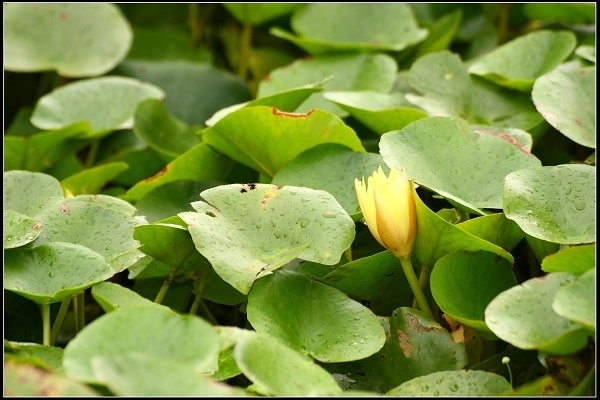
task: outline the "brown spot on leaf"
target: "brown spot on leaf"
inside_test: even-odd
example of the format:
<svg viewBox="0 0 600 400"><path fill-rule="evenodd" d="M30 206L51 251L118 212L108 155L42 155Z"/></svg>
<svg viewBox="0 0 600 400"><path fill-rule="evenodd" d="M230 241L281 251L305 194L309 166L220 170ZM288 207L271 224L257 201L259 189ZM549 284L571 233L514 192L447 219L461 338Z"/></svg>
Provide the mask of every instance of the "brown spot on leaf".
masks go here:
<svg viewBox="0 0 600 400"><path fill-rule="evenodd" d="M66 21L64 20L68 19L68 15L69 16L67 12L65 11L63 11L59 13L58 17L60 21Z"/></svg>
<svg viewBox="0 0 600 400"><path fill-rule="evenodd" d="M406 358L410 358L412 354L413 346L407 334L403 331L399 329L398 329L396 333L396 334L400 348L402 349L403 353Z"/></svg>
<svg viewBox="0 0 600 400"><path fill-rule="evenodd" d="M437 330L439 331L441 330L440 328L430 327L425 327L420 324L418 318L411 314L406 313L406 320L410 328L420 333L425 333Z"/></svg>
<svg viewBox="0 0 600 400"><path fill-rule="evenodd" d="M144 182L150 182L157 179L169 171L169 165L167 165L160 170L162 171L160 171L154 175L148 178L144 179Z"/></svg>
<svg viewBox="0 0 600 400"><path fill-rule="evenodd" d="M269 201L272 198L277 194L278 190L278 188L276 187L274 187L272 188L264 194L261 200L261 204L262 206L266 206L266 205Z"/></svg>
<svg viewBox="0 0 600 400"><path fill-rule="evenodd" d="M305 118L309 116L314 110L315 109L311 109L308 113L299 113L287 112L281 111L274 107L272 107L272 111L273 115L280 117L289 118Z"/></svg>
<svg viewBox="0 0 600 400"><path fill-rule="evenodd" d="M64 214L68 214L69 212L69 207L66 203L62 203L60 207L60 212Z"/></svg>
<svg viewBox="0 0 600 400"><path fill-rule="evenodd" d="M39 223L35 223L32 227L32 229L34 229L38 230L42 228L43 226L43 224L38 222Z"/></svg>

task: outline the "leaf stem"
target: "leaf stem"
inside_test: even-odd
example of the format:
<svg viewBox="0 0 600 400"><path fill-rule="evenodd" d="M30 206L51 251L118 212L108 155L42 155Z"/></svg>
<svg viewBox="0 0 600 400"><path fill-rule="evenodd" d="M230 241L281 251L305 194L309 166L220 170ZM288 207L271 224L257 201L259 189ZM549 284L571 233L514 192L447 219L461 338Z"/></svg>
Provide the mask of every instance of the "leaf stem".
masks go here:
<svg viewBox="0 0 600 400"><path fill-rule="evenodd" d="M353 260L352 247L350 246L349 248L344 251L344 255L345 255L349 263L350 262Z"/></svg>
<svg viewBox="0 0 600 400"><path fill-rule="evenodd" d="M172 283L177 272L178 268L173 268L169 273L165 280L154 301L155 303L160 304L161 304L169 288Z"/></svg>
<svg viewBox="0 0 600 400"><path fill-rule="evenodd" d="M51 340L51 336L50 331L51 333L50 314L50 308L49 304L40 304L43 327L43 345L50 346Z"/></svg>
<svg viewBox="0 0 600 400"><path fill-rule="evenodd" d="M82 290L82 292L78 294L76 298L78 306L78 312L77 317L79 321L80 330L81 328L82 330L85 326L85 300L84 293Z"/></svg>
<svg viewBox="0 0 600 400"><path fill-rule="evenodd" d="M65 317L67 313L70 302L70 296L62 300L61 306L53 324L50 336L50 345L54 345L59 332L61 328Z"/></svg>
<svg viewBox="0 0 600 400"><path fill-rule="evenodd" d="M92 167L95 161L100 145L100 141L101 140L97 139L91 142L86 158L85 165L86 168Z"/></svg>
<svg viewBox="0 0 600 400"><path fill-rule="evenodd" d="M410 256L402 258L399 258L401 265L410 287L412 291L420 310L424 312L429 318L433 319L433 315L423 292L415 274L412 264L410 260Z"/></svg>

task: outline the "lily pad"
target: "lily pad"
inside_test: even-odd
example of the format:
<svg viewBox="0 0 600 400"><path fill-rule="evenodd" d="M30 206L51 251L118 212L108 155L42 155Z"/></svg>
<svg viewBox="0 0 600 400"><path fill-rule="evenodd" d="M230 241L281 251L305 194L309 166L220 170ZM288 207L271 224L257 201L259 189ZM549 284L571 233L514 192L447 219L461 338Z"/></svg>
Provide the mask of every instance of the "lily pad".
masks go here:
<svg viewBox="0 0 600 400"><path fill-rule="evenodd" d="M58 347L41 345L37 343L17 342L9 341L5 339L4 342L4 351L5 361L12 360L19 363L27 363L51 371L58 371L62 369L62 361L63 349Z"/></svg>
<svg viewBox="0 0 600 400"><path fill-rule="evenodd" d="M588 67L574 69L568 68L558 68L551 72L544 75L537 79L533 87L532 97L537 109L551 125L570 139L581 145L596 149L596 129L595 121L596 113L595 92L596 82L596 67Z"/></svg>
<svg viewBox="0 0 600 400"><path fill-rule="evenodd" d="M62 242L78 244L86 247L101 255L108 264L114 269L113 273L119 272L129 266L132 261L126 255L131 251L135 251L140 244L133 239L133 229L140 222L132 217L127 217L122 213L91 202L82 202L69 198L45 210L38 216L44 229L33 245L38 245L56 242Z"/></svg>
<svg viewBox="0 0 600 400"><path fill-rule="evenodd" d="M12 210L3 210L3 240L5 250L22 246L35 240L41 233L43 226L31 218Z"/></svg>
<svg viewBox="0 0 600 400"><path fill-rule="evenodd" d="M513 172L506 177L504 185L504 207L506 216L517 223L524 232L536 238L551 242L565 244L574 244L595 242L596 174L596 167L580 164L536 167L528 168Z"/></svg>
<svg viewBox="0 0 600 400"><path fill-rule="evenodd" d="M317 277L319 281L337 289L366 305L378 315L387 315L400 306L409 302L412 294L398 260L390 251L384 251L376 254L354 260L338 267L323 277Z"/></svg>
<svg viewBox="0 0 600 400"><path fill-rule="evenodd" d="M575 54L580 57L586 60L595 64L596 62L596 55L595 46L585 45L581 45L575 50Z"/></svg>
<svg viewBox="0 0 600 400"><path fill-rule="evenodd" d="M64 191L57 179L49 175L42 173L26 171L9 171L4 173L4 185L3 210L12 210L24 215L31 217L36 217L40 212L64 199Z"/></svg>
<svg viewBox="0 0 600 400"><path fill-rule="evenodd" d="M215 381L209 377L200 375L189 365L169 359L160 358L141 353L128 353L121 355L111 355L107 357L94 357L91 362L94 373L111 391L115 396L159 396L163 397L182 396L220 397L245 396L245 391Z"/></svg>
<svg viewBox="0 0 600 400"><path fill-rule="evenodd" d="M328 79L323 85L324 91L366 91L389 92L393 86L397 69L397 63L390 56L382 54L327 54L303 60L299 60L288 65L274 70L259 82L257 98L275 94L305 85L318 83ZM322 93L316 93L307 99L296 111L301 112L307 112L313 109L320 109L332 112L339 116L346 116L345 112L338 107L323 98Z"/></svg>
<svg viewBox="0 0 600 400"><path fill-rule="evenodd" d="M79 195L72 198L71 197L69 201L87 202L91 203L96 204L105 208L120 212L125 215L130 217L134 215L137 211L135 207L129 203L116 197L111 196L102 194L95 194L93 195Z"/></svg>
<svg viewBox="0 0 600 400"><path fill-rule="evenodd" d="M86 247L70 243L51 243L28 249L24 248L5 251L4 256L4 288L19 294L39 304L48 304L60 301L68 297L110 277L116 272L107 264L102 256Z"/></svg>
<svg viewBox="0 0 600 400"><path fill-rule="evenodd" d="M299 187L285 186L279 189L276 185L258 184L232 184L209 189L199 194L207 202L199 201L191 204L197 212L186 212L178 214L187 224L197 249L208 259L217 273L227 282L244 294L248 293L254 281L296 258L332 265L338 262L343 251L349 247L354 237L354 222L332 196L326 192Z"/></svg>
<svg viewBox="0 0 600 400"><path fill-rule="evenodd" d="M258 106L240 109L226 116L213 126L204 130L202 136L204 142L237 161L271 177L284 165L306 149L322 143L339 143L347 146L356 151L364 151L362 144L354 131L343 123L341 119L328 112L320 110L314 110L306 114L282 112L274 108L263 106Z"/></svg>
<svg viewBox="0 0 600 400"><path fill-rule="evenodd" d="M387 165L394 168L405 170L408 177L423 186L482 215L480 208L503 209L503 187L504 179L510 172L523 168L537 166L541 164L537 158L509 141L497 136L474 132L465 121L453 118L439 117L432 117L416 121L399 131L388 132L382 136L379 144L381 153Z"/></svg>
<svg viewBox="0 0 600 400"><path fill-rule="evenodd" d="M359 303L349 298L338 290L295 273L278 271L277 273L259 280L249 294L247 310L249 321L257 332L278 338L295 350L313 357L322 362L345 362L365 358L379 351L385 342L385 334L376 316L368 309Z"/></svg>
<svg viewBox="0 0 600 400"><path fill-rule="evenodd" d="M480 250L494 253L506 259L512 264L514 260L512 255L506 250L496 245L478 237L445 220L427 207L414 190L413 197L415 201L418 224L413 249L414 256L419 260L420 264L430 268L442 257L455 251L462 250L475 252Z"/></svg>
<svg viewBox="0 0 600 400"><path fill-rule="evenodd" d="M485 321L487 326L501 339L521 349L535 349L550 353L562 355L572 354L584 347L587 343L588 331L580 325L560 316L553 310L552 306L555 296L559 290L575 280L575 276L567 273L553 273L543 277L531 279L518 286L508 289L496 297L488 306L485 311Z"/></svg>
<svg viewBox="0 0 600 400"><path fill-rule="evenodd" d="M288 40L313 54L337 51L400 51L423 40L427 35L427 30L419 28L409 5L403 4L380 4L376 6L367 3L361 4L325 4L313 3L304 6L295 11L292 17L291 24L298 37L289 34L279 29L270 30L272 34Z"/></svg>
<svg viewBox="0 0 600 400"><path fill-rule="evenodd" d="M409 102L423 109L433 116L451 116L465 119L474 124L491 126L503 128L518 128L524 130L528 130L540 124L543 120L542 116L537 112L529 96L504 89L478 78L469 75L459 56L448 51L441 51L423 56L417 59L412 65L408 76L409 84L417 94L409 93L405 96Z"/></svg>
<svg viewBox="0 0 600 400"><path fill-rule="evenodd" d="M559 290L556 295L552 304L553 310L560 316L579 323L595 331L596 327L596 303L595 299L596 289L596 269L593 268L584 273L575 280Z"/></svg>
<svg viewBox="0 0 600 400"><path fill-rule="evenodd" d="M389 131L401 129L415 120L427 117L427 113L408 102L403 94L399 93L382 93L369 91L341 92L329 92L324 94L325 99L333 102L342 108L352 116L378 134L382 134Z"/></svg>
<svg viewBox="0 0 600 400"><path fill-rule="evenodd" d="M116 162L114 163L109 163L96 166L70 176L61 181L61 185L73 195L86 194L97 194L106 184L108 182L121 173L129 168L127 164L123 162Z"/></svg>
<svg viewBox="0 0 600 400"><path fill-rule="evenodd" d="M456 224L456 226L464 231L496 245L510 252L524 238L524 234L517 224L510 220L502 213L495 213L470 219L466 221Z"/></svg>
<svg viewBox="0 0 600 400"><path fill-rule="evenodd" d="M449 371L437 372L415 378L402 384L386 393L386 396L424 396L428 397L439 396L445 397L448 396L464 397L469 396L500 396L508 394L513 387L502 376L484 371L478 371L462 370L460 371Z"/></svg>
<svg viewBox="0 0 600 400"><path fill-rule="evenodd" d="M138 137L156 151L166 154L171 157L175 157L183 153L199 143L200 139L195 133L195 129L188 126L175 118L166 110L163 102L159 100L151 99L139 104L134 115L134 132Z"/></svg>
<svg viewBox="0 0 600 400"><path fill-rule="evenodd" d="M214 67L209 63L203 63L178 60L156 61L128 60L121 64L116 71L120 75L128 76L156 86L164 91L164 103L167 110L176 118L187 124L195 126L203 126L204 122L215 112L227 106L249 100L251 96L246 84L237 76Z"/></svg>
<svg viewBox="0 0 600 400"><path fill-rule="evenodd" d="M161 99L165 95L158 87L129 78L111 76L73 82L58 88L38 100L31 118L32 124L39 128L48 130L65 128L63 127L77 122L86 121L90 124L91 131L87 132L88 137L102 136L113 130L133 128L133 114L139 102L151 98Z"/></svg>
<svg viewBox="0 0 600 400"><path fill-rule="evenodd" d="M92 287L91 292L92 296L105 312L109 312L118 309L128 307L135 307L147 305L153 305L160 308L162 306L145 298L133 291L115 283L109 282L100 282Z"/></svg>
<svg viewBox="0 0 600 400"><path fill-rule="evenodd" d="M268 106L276 108L281 111L288 112L293 112L309 97L313 94L321 91L323 89L316 85L304 85L306 86L288 90L271 95L258 98L254 100L229 106L218 111L209 119L204 123L208 126L212 126L227 115L241 108L259 106Z"/></svg>
<svg viewBox="0 0 600 400"><path fill-rule="evenodd" d="M549 255L544 258L541 263L542 270L546 272L567 272L576 275L580 275L587 271L596 267L596 245L594 244L567 247L555 253Z"/></svg>
<svg viewBox="0 0 600 400"><path fill-rule="evenodd" d="M135 227L134 238L142 243L140 250L151 257L168 265L172 268L179 268L191 252L195 252L194 244L187 229L179 225L163 223L154 223L156 224L142 225Z"/></svg>
<svg viewBox="0 0 600 400"><path fill-rule="evenodd" d="M478 75L499 85L526 92L531 90L536 79L555 68L569 56L575 48L577 40L575 34L569 31L559 31L539 30L519 37L505 44L486 54L474 62L469 68L469 73Z"/></svg>
<svg viewBox="0 0 600 400"><path fill-rule="evenodd" d="M443 312L462 324L474 328L485 336L494 338L493 334L486 325L484 313L487 306L498 294L517 284L515 276L508 261L492 253L486 252L469 252L460 251L449 254L437 261L431 274L430 281L431 292L437 304Z"/></svg>
<svg viewBox="0 0 600 400"><path fill-rule="evenodd" d="M85 4L81 3L43 4L12 3L4 7L4 68L9 71L22 72L36 72L55 69L62 76L78 78L101 75L108 72L124 59L131 45L132 39L132 31L126 19L116 5L104 3Z"/></svg>
<svg viewBox="0 0 600 400"><path fill-rule="evenodd" d="M330 374L319 366L277 340L263 334L253 333L240 338L234 350L234 357L243 373L252 381L256 390L263 395L289 396L325 396L343 393Z"/></svg>
<svg viewBox="0 0 600 400"><path fill-rule="evenodd" d="M118 309L102 316L88 325L72 340L68 344L64 352L63 365L67 374L79 381L94 383L106 383L93 364L97 358L112 358L140 353L159 360L156 365L160 365L160 359L183 364L196 373L211 373L217 368L218 344L217 335L209 324L200 318L187 315L182 316L168 309L152 305Z"/></svg>
<svg viewBox="0 0 600 400"><path fill-rule="evenodd" d="M280 186L284 185L301 186L326 191L333 195L350 215L360 211L354 187L354 179L370 175L380 166L387 170L382 158L379 154L367 153L358 153L343 145L331 143L325 143L304 151L278 171L273 178L272 183Z"/></svg>
<svg viewBox="0 0 600 400"><path fill-rule="evenodd" d="M226 177L233 165L232 161L212 150L209 146L204 143L200 143L176 158L164 167L160 172L137 183L127 191L125 198L130 201L137 201L153 190L161 186L171 182L182 181L200 181L221 180Z"/></svg>

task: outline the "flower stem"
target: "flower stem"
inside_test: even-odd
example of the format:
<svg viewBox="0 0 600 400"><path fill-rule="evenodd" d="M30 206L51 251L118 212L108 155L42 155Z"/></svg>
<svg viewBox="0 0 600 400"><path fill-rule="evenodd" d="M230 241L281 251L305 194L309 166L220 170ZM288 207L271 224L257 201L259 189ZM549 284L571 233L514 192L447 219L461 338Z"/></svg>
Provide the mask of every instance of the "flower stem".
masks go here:
<svg viewBox="0 0 600 400"><path fill-rule="evenodd" d="M43 345L50 346L51 338L50 310L49 304L40 304L41 309L41 313L43 326Z"/></svg>
<svg viewBox="0 0 600 400"><path fill-rule="evenodd" d="M418 280L420 286L422 291L426 291L425 290L429 277L430 270L431 269L426 266L422 266L421 269ZM416 296L413 302L413 308L417 308L417 303Z"/></svg>
<svg viewBox="0 0 600 400"><path fill-rule="evenodd" d="M416 276L409 255L409 257L400 258L400 262L410 287L416 300L420 310L424 312L429 318L433 319L433 315L425 297L423 291L420 286Z"/></svg>
<svg viewBox="0 0 600 400"><path fill-rule="evenodd" d="M70 303L70 298L68 297L62 301L61 306L53 324L50 336L50 345L54 345L54 344L62 326L65 317Z"/></svg>
<svg viewBox="0 0 600 400"><path fill-rule="evenodd" d="M250 56L252 36L252 25L244 23L242 27L238 64L238 74L241 79L245 81L247 78Z"/></svg>

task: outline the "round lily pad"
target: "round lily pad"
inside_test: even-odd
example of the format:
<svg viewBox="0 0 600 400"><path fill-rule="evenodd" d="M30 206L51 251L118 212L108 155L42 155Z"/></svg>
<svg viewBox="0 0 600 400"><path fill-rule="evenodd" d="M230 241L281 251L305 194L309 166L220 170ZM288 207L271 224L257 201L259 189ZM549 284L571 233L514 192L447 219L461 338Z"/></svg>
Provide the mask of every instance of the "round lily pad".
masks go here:
<svg viewBox="0 0 600 400"><path fill-rule="evenodd" d="M329 193L302 187L285 186L281 188L274 185L262 184L230 184L209 189L199 194L207 202L199 201L191 204L197 212L186 212L178 214L187 224L197 249L209 260L217 273L227 282L244 294L248 293L254 281L296 258L332 265L338 262L342 254L350 245L354 237L354 223L345 211Z"/></svg>
<svg viewBox="0 0 600 400"><path fill-rule="evenodd" d="M35 72L55 69L60 75L68 77L85 77L101 75L113 69L125 56L131 45L133 35L130 26L116 5L105 3L60 3L55 4L37 3L13 3L4 5L4 68L9 71L24 72Z"/></svg>
<svg viewBox="0 0 600 400"><path fill-rule="evenodd" d="M594 268L589 270L580 276L574 281L561 289L557 292L553 302L552 307L557 314L572 321L575 321L595 331L596 327L596 303L595 299L596 291L596 269Z"/></svg>
<svg viewBox="0 0 600 400"><path fill-rule="evenodd" d="M551 353L562 355L571 354L584 347L587 343L588 331L580 325L558 315L552 308L552 304L556 295L559 290L575 280L575 276L567 273L553 273L542 277L531 279L518 286L513 287L503 292L491 301L485 311L485 322L492 332L503 340L521 349L536 349Z"/></svg>
<svg viewBox="0 0 600 400"><path fill-rule="evenodd" d="M424 396L428 397L439 396L445 397L450 396L462 397L469 396L500 396L508 394L513 387L502 376L485 371L467 370L449 371L437 372L415 378L402 384L386 393L386 396Z"/></svg>
<svg viewBox="0 0 600 400"><path fill-rule="evenodd" d="M513 172L506 176L504 184L504 208L506 216L517 223L524 232L536 238L551 242L565 244L575 244L595 242L596 238L595 224L596 206L596 168L588 165L578 164L530 167Z"/></svg>
<svg viewBox="0 0 600 400"><path fill-rule="evenodd" d="M33 219L29 217L12 210L4 210L3 221L3 234L4 248L7 249L19 247L31 242L37 238L41 233L43 227L42 224L38 223Z"/></svg>

